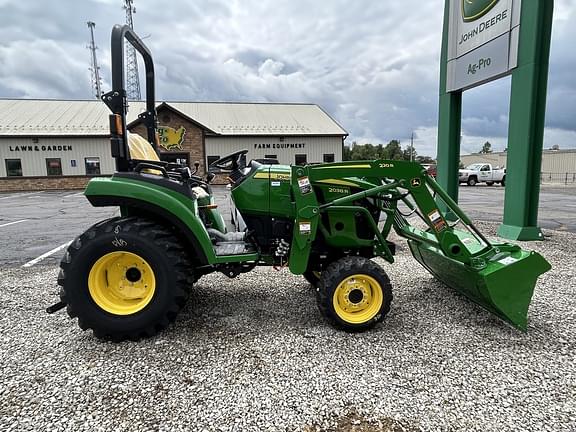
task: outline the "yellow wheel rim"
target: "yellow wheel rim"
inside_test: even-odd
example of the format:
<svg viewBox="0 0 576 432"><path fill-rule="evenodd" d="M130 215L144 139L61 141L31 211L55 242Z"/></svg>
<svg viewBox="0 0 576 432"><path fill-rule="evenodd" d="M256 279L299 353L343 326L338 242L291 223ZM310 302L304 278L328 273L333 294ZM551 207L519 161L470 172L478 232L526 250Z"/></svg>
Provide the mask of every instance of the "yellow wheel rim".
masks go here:
<svg viewBox="0 0 576 432"><path fill-rule="evenodd" d="M360 324L368 322L378 314L383 304L384 296L381 285L373 277L363 274L356 274L346 277L338 286L333 295L333 306L336 313L342 320L352 324Z"/></svg>
<svg viewBox="0 0 576 432"><path fill-rule="evenodd" d="M149 304L154 294L156 283L154 273L147 261L133 253L122 251L108 253L98 259L91 268L88 278L88 286L91 297L98 306L109 313L117 315L128 315L133 314L141 310Z"/></svg>

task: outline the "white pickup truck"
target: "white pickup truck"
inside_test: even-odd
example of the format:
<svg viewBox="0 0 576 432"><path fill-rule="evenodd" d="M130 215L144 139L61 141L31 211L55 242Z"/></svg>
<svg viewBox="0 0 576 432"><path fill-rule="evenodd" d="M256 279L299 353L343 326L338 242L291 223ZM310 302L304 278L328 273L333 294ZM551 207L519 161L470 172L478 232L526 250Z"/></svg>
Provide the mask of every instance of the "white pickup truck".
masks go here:
<svg viewBox="0 0 576 432"><path fill-rule="evenodd" d="M474 186L480 182L486 183L489 187L495 183L499 183L503 186L505 186L506 176L506 172L505 168L493 167L491 164L485 163L476 163L470 165L463 169L459 169L459 183L466 183L470 186Z"/></svg>

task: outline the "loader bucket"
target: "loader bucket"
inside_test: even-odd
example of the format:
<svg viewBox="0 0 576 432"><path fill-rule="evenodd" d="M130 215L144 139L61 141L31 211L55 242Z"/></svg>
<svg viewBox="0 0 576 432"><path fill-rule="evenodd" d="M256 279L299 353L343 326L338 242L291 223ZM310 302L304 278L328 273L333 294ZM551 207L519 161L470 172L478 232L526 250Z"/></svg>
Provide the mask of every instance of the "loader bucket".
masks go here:
<svg viewBox="0 0 576 432"><path fill-rule="evenodd" d="M514 246L507 244L492 246L499 251L505 251L497 253L480 268L475 268L449 258L439 249L429 244L409 239L409 246L414 257L437 278L447 285L463 294L481 306L519 329L526 331L527 325L527 314L537 278L552 267L539 253L526 251Z"/></svg>

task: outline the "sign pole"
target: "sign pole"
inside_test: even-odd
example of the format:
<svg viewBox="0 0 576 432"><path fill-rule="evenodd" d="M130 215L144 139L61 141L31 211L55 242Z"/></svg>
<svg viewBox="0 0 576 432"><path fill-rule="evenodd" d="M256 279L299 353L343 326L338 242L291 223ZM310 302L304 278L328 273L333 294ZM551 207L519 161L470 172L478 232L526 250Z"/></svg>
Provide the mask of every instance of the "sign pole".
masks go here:
<svg viewBox="0 0 576 432"><path fill-rule="evenodd" d="M549 57L553 9L553 0L545 1L526 1L522 2L518 58L518 66L512 73L512 81L508 139L506 186L503 223L498 230L498 236L514 240L543 240L542 231L537 225L542 153Z"/></svg>
<svg viewBox="0 0 576 432"><path fill-rule="evenodd" d="M458 172L460 160L461 109L462 101L462 91L447 92L447 64L449 44L450 0L446 0L445 5L441 54L440 69L439 102L438 140L437 145L437 179L439 184L456 203L458 200Z"/></svg>

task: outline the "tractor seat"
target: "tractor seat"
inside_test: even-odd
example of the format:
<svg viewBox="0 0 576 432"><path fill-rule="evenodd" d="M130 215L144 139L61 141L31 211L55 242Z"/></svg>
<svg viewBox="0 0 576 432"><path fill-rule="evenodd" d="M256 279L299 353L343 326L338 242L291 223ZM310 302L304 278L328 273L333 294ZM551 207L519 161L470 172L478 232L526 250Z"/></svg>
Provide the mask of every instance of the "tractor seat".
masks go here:
<svg viewBox="0 0 576 432"><path fill-rule="evenodd" d="M148 162L152 164L161 162L158 155L150 143L145 139L139 135L134 133L128 133L128 143L130 158L137 161ZM161 171L148 168L142 170L142 172L147 174L162 175Z"/></svg>
<svg viewBox="0 0 576 432"><path fill-rule="evenodd" d="M131 159L144 160L142 161L160 162L160 158L150 143L145 139L139 135L134 133L128 133L128 143L130 155Z"/></svg>

